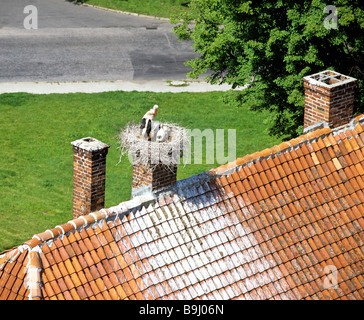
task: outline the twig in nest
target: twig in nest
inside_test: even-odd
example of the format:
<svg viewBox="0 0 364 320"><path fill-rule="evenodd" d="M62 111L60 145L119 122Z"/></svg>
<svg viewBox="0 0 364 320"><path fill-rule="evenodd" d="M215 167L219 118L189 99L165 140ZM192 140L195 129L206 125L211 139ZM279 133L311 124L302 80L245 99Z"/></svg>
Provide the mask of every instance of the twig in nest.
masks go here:
<svg viewBox="0 0 364 320"><path fill-rule="evenodd" d="M134 164L140 164L154 167L160 164L163 164L172 170L176 165L180 164L180 159L182 155L187 155L190 151L190 137L186 129L175 124L171 123L159 123L170 128L170 134L167 140L162 142L154 141L148 141L140 136L140 129L138 124L130 123L130 122L123 128L118 136L121 151L119 163L124 155L128 154L130 161Z"/></svg>

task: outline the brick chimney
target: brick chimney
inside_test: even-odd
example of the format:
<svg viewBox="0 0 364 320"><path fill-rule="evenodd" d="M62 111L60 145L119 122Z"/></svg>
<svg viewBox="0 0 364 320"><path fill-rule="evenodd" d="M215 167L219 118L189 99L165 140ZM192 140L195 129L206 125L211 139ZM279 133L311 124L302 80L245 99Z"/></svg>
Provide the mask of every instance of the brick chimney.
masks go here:
<svg viewBox="0 0 364 320"><path fill-rule="evenodd" d="M305 93L304 125L305 131L309 131L309 127L317 125L319 123L325 124L332 128L347 124L353 118L354 95L357 82L357 79L329 70L321 72L303 78Z"/></svg>
<svg viewBox="0 0 364 320"><path fill-rule="evenodd" d="M136 196L141 195L147 192L149 193L151 192L153 193L173 184L176 182L177 172L177 165L172 166L168 166L162 163L157 164L153 165L149 163L147 165L138 163L134 163L133 166L132 189L132 197Z"/></svg>
<svg viewBox="0 0 364 320"><path fill-rule="evenodd" d="M72 142L74 155L73 178L73 217L74 219L98 210L104 208L105 190L106 155L107 156L109 146L96 139L91 137L87 137Z"/></svg>

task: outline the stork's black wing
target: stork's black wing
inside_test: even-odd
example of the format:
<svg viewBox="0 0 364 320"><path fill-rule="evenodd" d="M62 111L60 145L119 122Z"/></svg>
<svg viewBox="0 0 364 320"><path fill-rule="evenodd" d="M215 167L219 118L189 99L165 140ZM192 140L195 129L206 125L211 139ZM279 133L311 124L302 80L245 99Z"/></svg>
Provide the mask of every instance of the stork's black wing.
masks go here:
<svg viewBox="0 0 364 320"><path fill-rule="evenodd" d="M141 122L140 129L144 129L146 124L146 118L142 118Z"/></svg>
<svg viewBox="0 0 364 320"><path fill-rule="evenodd" d="M148 120L147 125L146 133L149 138L149 136L151 131L152 125L152 121L150 120Z"/></svg>

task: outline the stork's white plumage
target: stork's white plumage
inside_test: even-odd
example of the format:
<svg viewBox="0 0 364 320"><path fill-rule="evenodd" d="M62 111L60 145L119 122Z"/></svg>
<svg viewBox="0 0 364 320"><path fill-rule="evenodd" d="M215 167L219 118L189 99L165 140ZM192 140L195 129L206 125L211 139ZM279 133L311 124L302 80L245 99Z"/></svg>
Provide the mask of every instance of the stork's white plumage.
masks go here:
<svg viewBox="0 0 364 320"><path fill-rule="evenodd" d="M159 105L154 105L154 107L147 112L143 117L141 121L140 130L141 128L141 136L146 139L149 140L151 140L151 133L154 119L157 114L158 106Z"/></svg>
<svg viewBox="0 0 364 320"><path fill-rule="evenodd" d="M168 140L171 134L171 128L168 126L164 124L163 124L159 126L156 136L156 141L159 142L164 142Z"/></svg>

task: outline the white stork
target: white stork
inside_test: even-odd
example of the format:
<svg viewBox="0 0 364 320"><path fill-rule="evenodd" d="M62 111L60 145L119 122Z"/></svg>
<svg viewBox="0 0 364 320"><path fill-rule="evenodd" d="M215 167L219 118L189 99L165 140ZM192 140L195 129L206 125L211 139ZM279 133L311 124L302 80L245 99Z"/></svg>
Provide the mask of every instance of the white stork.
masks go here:
<svg viewBox="0 0 364 320"><path fill-rule="evenodd" d="M159 142L164 142L168 140L171 134L171 129L168 125L162 124L163 125L159 125L158 130L156 136L156 141Z"/></svg>
<svg viewBox="0 0 364 320"><path fill-rule="evenodd" d="M140 129L141 131L141 136L149 141L151 140L151 133L154 119L157 113L158 107L159 109L158 105L154 105L154 107L147 112L143 117L141 121Z"/></svg>

